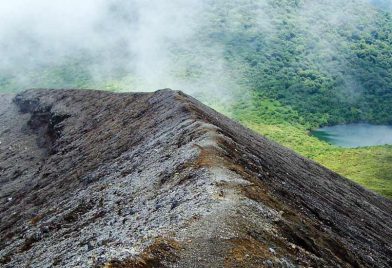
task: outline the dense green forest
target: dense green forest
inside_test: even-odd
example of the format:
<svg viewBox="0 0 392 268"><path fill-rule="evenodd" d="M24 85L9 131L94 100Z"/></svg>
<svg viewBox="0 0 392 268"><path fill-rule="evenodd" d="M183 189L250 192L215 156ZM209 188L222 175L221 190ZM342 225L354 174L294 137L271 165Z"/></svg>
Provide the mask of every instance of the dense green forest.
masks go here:
<svg viewBox="0 0 392 268"><path fill-rule="evenodd" d="M392 147L386 146L352 149L338 148L309 136L308 131L319 126L355 122L368 122L378 124L392 124L392 15L389 1L339 0L324 1L296 0L204 0L195 5L194 13L177 18L175 9L166 21L186 22L184 27L157 27L160 23L159 10L155 14L159 23L147 22L140 28L151 31L150 36L135 49L128 49L146 36L127 31L124 38L110 38L113 27L98 27L100 36L108 35L107 45L96 49L80 48L68 51L61 56L57 55L55 50L41 49L42 45L27 32L17 32L17 42L29 43L27 50L38 52L27 57L23 54L9 62L0 63L0 91L17 91L27 88L93 88L117 91L152 90L167 86L185 91L251 128L387 196L392 196ZM113 25L121 29L136 22L130 10L133 1L113 0L103 21L114 21ZM9 51L5 44L0 43L2 50Z"/></svg>
<svg viewBox="0 0 392 268"><path fill-rule="evenodd" d="M248 6L242 6L238 0L227 4L218 1L216 10L220 10L223 19L213 27L209 36L211 43L215 42L223 44L225 57L235 65L242 64L244 86L253 90L257 99L267 98L274 99L294 109L311 125L330 124L364 121L379 123L392 123L392 33L392 14L371 9L368 4L354 1L271 1L261 6L259 1L246 1ZM269 31L260 31L259 21L254 21L254 12L258 9L264 9L264 13L269 14L268 20L263 22L270 27ZM233 26L235 18L240 21Z"/></svg>

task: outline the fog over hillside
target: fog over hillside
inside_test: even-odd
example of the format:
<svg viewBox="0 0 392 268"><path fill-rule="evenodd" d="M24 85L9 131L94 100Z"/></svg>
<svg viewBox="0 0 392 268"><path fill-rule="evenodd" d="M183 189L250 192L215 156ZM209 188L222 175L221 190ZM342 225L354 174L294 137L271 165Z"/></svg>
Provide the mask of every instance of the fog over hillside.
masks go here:
<svg viewBox="0 0 392 268"><path fill-rule="evenodd" d="M182 88L181 77L186 75L185 61L179 53L191 50L198 56L187 60L187 65L198 64L198 81L217 83L224 70L219 48L211 47L197 53L201 46L194 37L203 24L203 11L205 3L193 0L183 1L104 1L100 0L96 1L49 1L45 0L31 1L18 0L7 4L1 4L0 18L0 40L2 57L0 65L2 76L12 75L15 83L21 87L41 86L42 80L36 77L26 77L26 73L39 71L52 73L54 68L61 72L62 67L80 69L86 72L87 80L101 84L129 76L131 89L151 90L164 87ZM77 79L60 77L60 81L54 81L54 87L78 87ZM216 79L211 79L213 75Z"/></svg>
<svg viewBox="0 0 392 268"><path fill-rule="evenodd" d="M150 90L167 87L184 90L193 94L209 93L215 96L228 97L241 88L252 88L243 80L248 71L248 63L251 59L232 49L237 46L236 42L245 41L245 47L257 44L249 39L241 40L240 32L262 37L265 45L274 49L274 43L280 36L282 20L279 13L288 12L288 16L295 19L297 27L301 27L314 43L305 48L314 57L313 61L328 72L336 72L336 66L326 58L341 57L341 48L338 41L331 43L325 26L331 25L335 27L347 23L351 25L364 16L371 17L374 10L368 7L365 15L358 11L358 6L366 5L366 0L344 1L273 1L235 0L237 1L183 0L146 1L138 0L87 0L83 1L71 0L65 2L58 0L16 0L0 4L0 84L1 90L18 90L31 87L96 87L105 89L140 90ZM356 85L358 81L347 79L346 83L349 90L351 85ZM387 5L390 1L378 0L377 4ZM265 53L265 48L258 48L257 53ZM295 7L294 11L288 11L290 7ZM321 57L319 51L323 51Z"/></svg>
<svg viewBox="0 0 392 268"><path fill-rule="evenodd" d="M385 9L391 10L392 8L392 1L390 0L369 0L369 2L380 8Z"/></svg>

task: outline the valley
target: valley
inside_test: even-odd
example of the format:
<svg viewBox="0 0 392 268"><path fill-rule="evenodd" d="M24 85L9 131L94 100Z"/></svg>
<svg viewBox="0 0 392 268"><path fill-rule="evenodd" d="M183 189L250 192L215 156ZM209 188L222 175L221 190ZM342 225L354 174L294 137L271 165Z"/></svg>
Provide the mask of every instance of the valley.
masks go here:
<svg viewBox="0 0 392 268"><path fill-rule="evenodd" d="M168 4L157 2L151 6L142 4L140 0L128 1L114 0L107 3L109 8L92 22L85 21L76 34L68 35L66 27L61 38L68 41L59 43L56 26L65 27L58 21L53 21L53 29L43 32L37 30L34 22L26 22L27 27L18 32L4 31L1 40L4 58L0 66L0 92L18 92L30 88L65 88L98 89L116 92L151 91L166 87L183 91L258 132L294 150L379 193L391 197L392 188L391 171L391 146L377 146L360 148L341 148L319 140L309 135L309 131L328 126L365 122L376 125L391 125L392 119L392 15L388 8L388 1L368 1L362 0L338 1L281 0L189 1ZM65 9L58 14L75 14L73 9ZM104 27L98 27L108 21L112 22ZM54 42L44 42L42 36ZM28 20L29 16L24 16L21 21Z"/></svg>

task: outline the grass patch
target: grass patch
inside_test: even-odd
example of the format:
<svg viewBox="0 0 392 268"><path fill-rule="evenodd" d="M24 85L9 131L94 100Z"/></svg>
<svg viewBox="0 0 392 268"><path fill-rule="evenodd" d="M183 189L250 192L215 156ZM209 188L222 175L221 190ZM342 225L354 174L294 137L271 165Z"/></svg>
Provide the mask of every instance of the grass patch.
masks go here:
<svg viewBox="0 0 392 268"><path fill-rule="evenodd" d="M242 121L242 123L251 129L301 154L354 181L371 190L390 198L392 198L392 146L381 146L358 148L343 148L331 145L316 138L309 135L307 129L296 126L284 125L272 125Z"/></svg>
<svg viewBox="0 0 392 268"><path fill-rule="evenodd" d="M309 134L309 129L318 127L317 125L311 124L303 119L297 111L289 106L282 105L280 102L266 98L262 99L252 96L251 101L248 100L229 107L220 102L214 103L208 100L206 103L215 109L238 121L247 127L264 136L282 145L291 149L300 154L358 183L368 189L387 197L392 198L392 146L379 146L356 148L344 148L332 145ZM319 120L324 122L324 117Z"/></svg>

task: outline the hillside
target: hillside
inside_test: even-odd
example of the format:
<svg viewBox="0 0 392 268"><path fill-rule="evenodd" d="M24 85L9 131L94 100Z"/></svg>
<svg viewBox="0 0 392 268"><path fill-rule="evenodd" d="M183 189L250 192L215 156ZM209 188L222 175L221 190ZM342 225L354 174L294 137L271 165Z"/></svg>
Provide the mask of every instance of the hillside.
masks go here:
<svg viewBox="0 0 392 268"><path fill-rule="evenodd" d="M99 91L57 90L30 90L17 95L0 95L0 165L2 174L0 180L0 255L2 267L194 267L223 267L294 266L391 267L392 243L392 202L285 148L255 133L180 92L163 90L152 93L130 93L118 94Z"/></svg>
<svg viewBox="0 0 392 268"><path fill-rule="evenodd" d="M386 1L351 0L347 1L295 0L253 0L219 1L204 0L197 3L189 0L182 4L156 3L155 7L136 1L113 0L108 3L107 9L92 27L99 29L93 32L79 33L97 41L81 40L67 45L64 49L42 42L40 32L24 30L4 35L1 43L5 57L0 66L0 90L19 90L30 87L59 88L101 88L125 90L145 89L149 90L167 85L177 88L183 88L196 95L208 99L216 95L221 96L252 91L256 93L256 99L271 98L294 109L303 118L301 122L311 126L362 121L387 124L392 122L392 69L392 41L391 37L392 19L391 13L386 11ZM20 44L20 49L15 50L13 44ZM24 60L28 55L29 61Z"/></svg>
<svg viewBox="0 0 392 268"><path fill-rule="evenodd" d="M3 56L0 62L0 92L20 92L27 88L96 88L116 92L143 91L166 87L182 90L233 119L360 184L387 197L392 197L392 146L345 149L328 144L309 135L309 130L326 125L365 122L376 124L392 124L392 21L390 0L330 0L237 0L228 2L223 0L151 1L135 0L85 1L83 6L68 4L42 4L45 0L39 0L27 8L20 8L12 12L0 11L0 15L15 14L0 25L0 47Z"/></svg>

